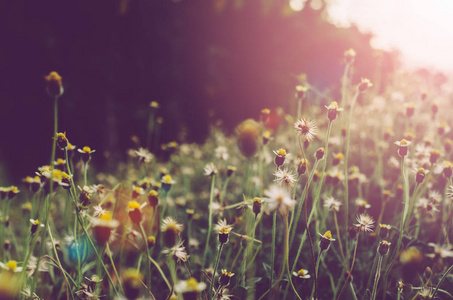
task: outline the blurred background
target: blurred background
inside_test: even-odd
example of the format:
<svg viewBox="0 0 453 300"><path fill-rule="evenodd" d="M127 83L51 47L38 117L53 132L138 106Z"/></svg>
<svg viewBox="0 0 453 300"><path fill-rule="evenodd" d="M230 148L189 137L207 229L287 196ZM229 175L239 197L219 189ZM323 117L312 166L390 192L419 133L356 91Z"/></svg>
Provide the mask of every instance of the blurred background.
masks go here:
<svg viewBox="0 0 453 300"><path fill-rule="evenodd" d="M0 97L2 105L0 112L2 186L11 185L50 161L53 124L53 100L46 96L44 78L50 71L56 71L63 77L64 93L59 102L59 131L66 131L69 141L79 147L87 145L98 152L93 159L97 168L113 168L119 159L124 159L128 148L135 147L131 140L134 135L141 141L146 140L149 103L154 100L160 103L158 114L163 120L159 144L175 140L179 142L204 142L211 124L217 124L232 134L236 125L247 117L257 118L262 108L292 107L295 86L298 82L298 75L305 74L309 84L338 99L340 82L344 68L343 53L352 47L357 53L352 82L358 82L360 77L379 78L382 87L399 63L399 52L374 50L370 45L372 34L360 32L357 26L338 27L330 22L328 13L329 3L319 0L298 1L278 0L149 1L129 0L95 1L30 1L2 0L0 4L0 33L3 38L0 48Z"/></svg>

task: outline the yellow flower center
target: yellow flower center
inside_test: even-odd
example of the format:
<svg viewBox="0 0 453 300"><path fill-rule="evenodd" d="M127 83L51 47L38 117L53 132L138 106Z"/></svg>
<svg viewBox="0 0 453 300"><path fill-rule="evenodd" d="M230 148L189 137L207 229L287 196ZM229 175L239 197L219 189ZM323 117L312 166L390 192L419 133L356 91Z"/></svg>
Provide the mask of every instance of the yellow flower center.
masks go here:
<svg viewBox="0 0 453 300"><path fill-rule="evenodd" d="M190 277L187 281L187 287L191 288L189 289L193 289L196 290L197 289L198 283L196 279L191 277L191 279Z"/></svg>
<svg viewBox="0 0 453 300"><path fill-rule="evenodd" d="M14 272L16 270L17 266L17 262L13 260L11 260L6 263L6 267L10 270Z"/></svg>
<svg viewBox="0 0 453 300"><path fill-rule="evenodd" d="M255 197L253 201L254 203L258 203L261 204L261 199L257 197Z"/></svg>
<svg viewBox="0 0 453 300"><path fill-rule="evenodd" d="M306 274L304 269L300 269L297 274L299 275L297 276L305 276Z"/></svg>
<svg viewBox="0 0 453 300"><path fill-rule="evenodd" d="M87 146L83 147L82 151L86 153L90 153L91 152L91 148Z"/></svg>
<svg viewBox="0 0 453 300"><path fill-rule="evenodd" d="M338 103L335 101L333 101L330 105L331 109L333 109L337 110L338 108Z"/></svg>
<svg viewBox="0 0 453 300"><path fill-rule="evenodd" d="M328 230L323 236L328 239L330 239L328 240L332 239L332 235L330 230Z"/></svg>
<svg viewBox="0 0 453 300"><path fill-rule="evenodd" d="M282 156L286 156L287 152L286 154L286 150L281 148L281 150L280 148L277 155Z"/></svg>
<svg viewBox="0 0 453 300"><path fill-rule="evenodd" d="M140 204L136 201L129 201L128 206L129 210L141 209L140 208Z"/></svg>
<svg viewBox="0 0 453 300"><path fill-rule="evenodd" d="M40 223L38 219L36 220L34 220L33 225L39 225Z"/></svg>
<svg viewBox="0 0 453 300"><path fill-rule="evenodd" d="M58 158L56 162L57 162L57 165L64 164L65 164L65 161L63 160L64 159Z"/></svg>
<svg viewBox="0 0 453 300"><path fill-rule="evenodd" d="M110 212L106 212L102 214L99 217L99 219L107 221L111 221L112 219L111 213Z"/></svg>
<svg viewBox="0 0 453 300"><path fill-rule="evenodd" d="M402 139L400 142L400 146L404 146L402 147L407 146L408 146L409 143L408 142L406 139Z"/></svg>
<svg viewBox="0 0 453 300"><path fill-rule="evenodd" d="M162 182L163 180L163 182L168 184L171 183L172 179L173 178L169 175L165 175L163 178Z"/></svg>

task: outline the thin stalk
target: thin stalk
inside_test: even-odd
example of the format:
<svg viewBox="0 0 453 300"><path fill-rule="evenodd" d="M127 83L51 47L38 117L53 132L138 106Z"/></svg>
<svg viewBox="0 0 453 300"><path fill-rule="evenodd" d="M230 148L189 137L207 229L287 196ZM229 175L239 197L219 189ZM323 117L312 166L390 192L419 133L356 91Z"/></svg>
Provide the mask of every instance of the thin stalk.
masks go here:
<svg viewBox="0 0 453 300"><path fill-rule="evenodd" d="M299 208L293 223L293 219L290 220L291 235L290 242L290 249L292 246L294 241L297 225L300 218L300 217L302 210L304 201L305 203L306 196L308 192L309 187L313 179L314 175L315 172L319 163L319 160L316 160L314 165L309 175L308 180L306 184L303 192L300 199L299 204ZM308 168L307 171L305 172L308 172Z"/></svg>
<svg viewBox="0 0 453 300"><path fill-rule="evenodd" d="M216 175L212 175L211 182L210 195L209 210L208 229L208 233L207 237L203 256L202 265L201 267L204 268L206 261L207 254L209 246L210 239L212 231L212 223L213 213L212 208L214 196L215 176Z"/></svg>
<svg viewBox="0 0 453 300"><path fill-rule="evenodd" d="M212 290L214 286L215 277L217 272L217 270L219 263L222 251L224 244L225 243L220 243L216 258L214 266L213 273L211 280L209 289L209 293L210 295L212 294Z"/></svg>
<svg viewBox="0 0 453 300"><path fill-rule="evenodd" d="M373 290L372 293L371 300L375 300L376 298L377 289L380 276L381 271L382 259L382 255L380 254L378 254L378 260L377 265L376 272L374 280Z"/></svg>
<svg viewBox="0 0 453 300"><path fill-rule="evenodd" d="M340 251L343 260L346 264L346 260L342 245L340 234L339 226L338 223L336 211L334 211L334 219L337 235L339 243Z"/></svg>
<svg viewBox="0 0 453 300"><path fill-rule="evenodd" d="M270 290L273 284L274 265L275 261L275 250L276 232L276 223L277 213L276 210L273 214L273 220L272 235L271 254L271 265L270 274L270 285L269 290Z"/></svg>
<svg viewBox="0 0 453 300"><path fill-rule="evenodd" d="M349 205L348 182L348 164L349 156L350 134L350 125L353 115L353 110L359 94L359 90L357 89L353 97L352 102L350 108L349 117L347 118L346 135L345 149L344 164L344 212L344 222L345 230L347 230L349 222ZM349 252L346 250L349 249L348 244L348 240L346 237L345 241L345 245L347 261L349 261ZM346 67L348 68L349 63Z"/></svg>
<svg viewBox="0 0 453 300"><path fill-rule="evenodd" d="M407 175L405 169L405 155L401 159L401 170L403 181L404 195L403 208L403 212L401 216L400 227L399 235L396 247L391 260L386 270L384 277L384 296L386 292L386 285L389 273L395 262L397 258L399 251L401 247L404 230L404 224L405 224L408 212L409 191Z"/></svg>
<svg viewBox="0 0 453 300"><path fill-rule="evenodd" d="M146 254L149 258L150 256L150 254L148 244L148 240L142 223L140 223L140 229L144 240L144 244L146 248ZM148 274L147 286L149 290L151 287L151 263L148 259Z"/></svg>
<svg viewBox="0 0 453 300"><path fill-rule="evenodd" d="M320 260L321 260L322 251L319 251L316 263L315 271L317 275L318 273ZM312 299L315 293L315 284L314 282L312 289L312 291L310 299Z"/></svg>
<svg viewBox="0 0 453 300"><path fill-rule="evenodd" d="M338 300L341 299L341 296L352 274L352 271L354 266L356 255L357 250L358 246L358 243L360 232L356 234L356 244L354 250L351 266L347 277L343 286L338 295L336 299Z"/></svg>
<svg viewBox="0 0 453 300"><path fill-rule="evenodd" d="M432 296L432 299L435 299L435 296L446 277L453 269L453 265L452 264L442 276L439 282L436 286L436 287Z"/></svg>

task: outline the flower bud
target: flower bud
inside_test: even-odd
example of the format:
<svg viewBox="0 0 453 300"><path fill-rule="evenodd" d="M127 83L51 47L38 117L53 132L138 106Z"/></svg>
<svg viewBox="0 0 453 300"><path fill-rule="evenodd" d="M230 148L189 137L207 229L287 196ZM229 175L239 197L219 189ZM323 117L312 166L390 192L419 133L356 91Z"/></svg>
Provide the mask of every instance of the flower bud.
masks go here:
<svg viewBox="0 0 453 300"><path fill-rule="evenodd" d="M387 241L383 240L384 241L381 241L378 248L378 253L379 251L380 255L384 256L384 255L388 254L390 245L391 245L391 243Z"/></svg>

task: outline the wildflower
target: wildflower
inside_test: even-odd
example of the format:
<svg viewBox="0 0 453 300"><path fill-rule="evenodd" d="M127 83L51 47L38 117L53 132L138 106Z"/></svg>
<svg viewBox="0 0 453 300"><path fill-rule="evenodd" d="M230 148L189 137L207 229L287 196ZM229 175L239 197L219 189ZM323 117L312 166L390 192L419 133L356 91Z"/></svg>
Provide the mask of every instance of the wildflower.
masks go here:
<svg viewBox="0 0 453 300"><path fill-rule="evenodd" d="M361 214L357 217L356 221L357 219L358 224L354 224L360 231L365 232L372 232L374 227L374 225L373 225L375 222L372 217L367 214Z"/></svg>
<svg viewBox="0 0 453 300"><path fill-rule="evenodd" d="M306 140L309 142L311 142L317 134L317 129L316 124L314 121L310 121L306 119L303 118L299 120L293 125L296 130L300 135L304 135Z"/></svg>
<svg viewBox="0 0 453 300"><path fill-rule="evenodd" d="M381 238L387 238L390 232L391 228L391 226L387 224L379 224L380 226L380 233L379 231Z"/></svg>
<svg viewBox="0 0 453 300"><path fill-rule="evenodd" d="M344 159L344 155L342 153L338 153L336 154L335 154L332 161L332 165L335 166L341 163Z"/></svg>
<svg viewBox="0 0 453 300"><path fill-rule="evenodd" d="M68 146L68 142L69 143L66 137L66 132L60 133L62 132L58 133L57 134L57 142L56 142L58 146L61 150L65 150Z"/></svg>
<svg viewBox="0 0 453 300"><path fill-rule="evenodd" d="M142 291L142 275L139 271L134 268L132 268L125 271L122 276L123 280L122 286L123 286L124 293L127 299L137 299L140 294L141 289Z"/></svg>
<svg viewBox="0 0 453 300"><path fill-rule="evenodd" d="M261 110L261 116L260 114L261 122L265 124L268 123L268 122L270 118L270 113L271 113L270 109L266 108L265 108Z"/></svg>
<svg viewBox="0 0 453 300"><path fill-rule="evenodd" d="M426 174L430 171L427 171L423 168L419 168L418 170L417 168L416 175L416 181L419 185L420 184L424 181Z"/></svg>
<svg viewBox="0 0 453 300"><path fill-rule="evenodd" d="M217 159L225 161L228 160L229 156L228 152L226 147L222 146L218 146L215 150L215 154Z"/></svg>
<svg viewBox="0 0 453 300"><path fill-rule="evenodd" d="M448 189L447 196L448 196L453 199L453 185L451 187L450 185Z"/></svg>
<svg viewBox="0 0 453 300"><path fill-rule="evenodd" d="M205 166L204 171L205 172L204 175L207 176L213 176L218 173L218 171L215 165L211 162L212 163L209 163Z"/></svg>
<svg viewBox="0 0 453 300"><path fill-rule="evenodd" d="M276 178L275 177L274 181L281 185L285 187L292 187L297 180L296 175L287 169L279 169L273 174Z"/></svg>
<svg viewBox="0 0 453 300"><path fill-rule="evenodd" d="M413 116L415 110L415 106L414 103L410 103L406 104L406 116L409 117Z"/></svg>
<svg viewBox="0 0 453 300"><path fill-rule="evenodd" d="M144 148L140 147L139 149L135 151L135 153L137 156L139 160L139 162L146 163L148 163L152 161L153 159L153 154L149 152L150 151Z"/></svg>
<svg viewBox="0 0 453 300"><path fill-rule="evenodd" d="M79 195L79 202L81 203L82 207L87 207L91 202L90 200L92 193L91 189L87 186L84 186L82 189L79 185L80 194Z"/></svg>
<svg viewBox="0 0 453 300"><path fill-rule="evenodd" d="M20 190L15 186L10 186L8 189L8 195L7 193L8 199L13 199L19 192L20 194Z"/></svg>
<svg viewBox="0 0 453 300"><path fill-rule="evenodd" d="M306 173L309 164L308 160L304 159L299 159L298 162L297 171L299 176L300 176Z"/></svg>
<svg viewBox="0 0 453 300"><path fill-rule="evenodd" d="M328 106L324 106L327 108L328 112L327 116L330 121L334 121L337 118L338 114L339 111L343 111L343 108L339 108L338 105L339 104L335 101L334 101Z"/></svg>
<svg viewBox="0 0 453 300"><path fill-rule="evenodd" d="M315 154L315 158L318 160L319 160L323 159L325 154L325 150L324 147L320 147L316 152Z"/></svg>
<svg viewBox="0 0 453 300"><path fill-rule="evenodd" d="M20 272L22 272L23 267L18 267L17 265L17 261L13 260L9 260L6 264L0 262L0 268L4 269L5 270L9 271L13 273Z"/></svg>
<svg viewBox="0 0 453 300"><path fill-rule="evenodd" d="M443 164L443 168L442 172L444 176L444 177L449 178L452 176L453 172L453 167L452 163L448 161L444 161Z"/></svg>
<svg viewBox="0 0 453 300"><path fill-rule="evenodd" d="M256 197L253 199L252 210L255 215L255 219L257 216L261 211L262 202L260 198Z"/></svg>
<svg viewBox="0 0 453 300"><path fill-rule="evenodd" d="M441 246L437 244L433 243L428 243L428 246L431 246L433 249L433 253L430 253L426 254L427 257L432 258L452 258L453 256L453 250L451 245L447 245Z"/></svg>
<svg viewBox="0 0 453 300"><path fill-rule="evenodd" d="M30 190L34 193L35 193L40 189L41 185L41 181L39 176L32 177L28 176L23 180L26 184L27 184Z"/></svg>
<svg viewBox="0 0 453 300"><path fill-rule="evenodd" d="M234 173L235 171L236 173L236 167L232 166L228 166L227 169L227 177L231 177Z"/></svg>
<svg viewBox="0 0 453 300"><path fill-rule="evenodd" d="M424 300L433 299L434 293L433 289L430 287L426 287L424 285L418 293L418 297L416 299Z"/></svg>
<svg viewBox="0 0 453 300"><path fill-rule="evenodd" d="M329 209L334 211L339 212L339 211L341 204L342 203L334 199L336 198L330 197L325 200L324 207L330 208Z"/></svg>
<svg viewBox="0 0 453 300"><path fill-rule="evenodd" d="M392 136L394 135L393 131L391 127L388 127L385 132L384 135L384 139L385 141L389 141Z"/></svg>
<svg viewBox="0 0 453 300"><path fill-rule="evenodd" d="M292 273L293 275L294 276L300 279L309 279L311 277L308 273L308 270L304 269L300 269L298 272L294 272Z"/></svg>
<svg viewBox="0 0 453 300"><path fill-rule="evenodd" d="M400 141L396 141L393 143L397 145L398 147L399 145L398 153L400 157L403 157L407 155L408 151L408 147L411 143L412 142L405 140L407 139L403 139Z"/></svg>
<svg viewBox="0 0 453 300"><path fill-rule="evenodd" d="M441 152L439 151L440 150L434 149L430 151L430 160L431 164L433 164L437 162L437 161L440 157L441 156Z"/></svg>
<svg viewBox="0 0 453 300"><path fill-rule="evenodd" d="M87 146L86 146L81 149L78 149L78 152L82 154L82 161L83 159L84 163L88 163L91 159L91 154L95 152L97 150L91 150L91 148Z"/></svg>
<svg viewBox="0 0 453 300"><path fill-rule="evenodd" d="M360 214L364 213L367 209L371 207L365 200L361 198L357 198L355 201L356 206L357 204L358 209L358 213Z"/></svg>
<svg viewBox="0 0 453 300"><path fill-rule="evenodd" d="M286 215L291 208L296 204L296 201L291 198L290 194L287 189L280 187L276 185L272 185L269 189L264 192L265 197L264 199L266 204L265 209L266 213L270 213L278 210L282 215Z"/></svg>
<svg viewBox="0 0 453 300"><path fill-rule="evenodd" d="M141 205L136 201L129 201L128 206L128 213L131 220L134 224L138 225L141 223L142 219Z"/></svg>
<svg viewBox="0 0 453 300"><path fill-rule="evenodd" d="M148 236L147 239L147 244L148 248L150 248L154 247L155 243L156 245L156 240L155 236Z"/></svg>
<svg viewBox="0 0 453 300"><path fill-rule="evenodd" d="M443 121L441 122L440 122L437 128L438 129L438 133L439 135L443 135L449 132L450 132L450 127L449 127L447 122Z"/></svg>
<svg viewBox="0 0 453 300"><path fill-rule="evenodd" d="M154 208L158 205L159 201L158 195L159 196L158 192L154 190L151 190L148 194L148 201L151 207Z"/></svg>
<svg viewBox="0 0 453 300"><path fill-rule="evenodd" d="M38 219L34 220L35 219L30 219L30 222L32 225L30 230L32 235L35 234L39 226L40 227L44 227L44 224L40 223L40 221Z"/></svg>
<svg viewBox="0 0 453 300"><path fill-rule="evenodd" d="M446 137L443 141L443 143L444 149L446 153L450 153L452 151L453 145L453 141L451 139L447 138Z"/></svg>
<svg viewBox="0 0 453 300"><path fill-rule="evenodd" d="M156 101L151 101L153 102L150 102L149 106L151 107L149 108L155 109L159 109L160 107L159 103Z"/></svg>
<svg viewBox="0 0 453 300"><path fill-rule="evenodd" d="M287 154L286 150L282 148L281 148L277 151L273 150L273 152L276 156L275 157L274 162L278 168L279 167L282 166L284 163L287 155L288 156L290 155L288 154Z"/></svg>
<svg viewBox="0 0 453 300"><path fill-rule="evenodd" d="M387 254L388 254L391 243L387 241L384 240L380 242L378 249L379 254L383 256Z"/></svg>
<svg viewBox="0 0 453 300"><path fill-rule="evenodd" d="M353 63L356 56L356 52L352 47L344 52L344 57L347 64L349 64Z"/></svg>
<svg viewBox="0 0 453 300"><path fill-rule="evenodd" d="M168 192L170 189L172 185L176 183L177 182L173 180L171 176L167 174L168 175L164 175L161 180L162 186L165 192Z"/></svg>
<svg viewBox="0 0 453 300"><path fill-rule="evenodd" d="M220 219L217 225L215 230L218 232L218 237L219 241L221 244L225 244L228 242L229 238L229 234L231 231L233 227L232 225L228 225L225 219L221 220Z"/></svg>
<svg viewBox="0 0 453 300"><path fill-rule="evenodd" d="M142 187L138 186L133 186L132 193L132 199L135 199L139 197L139 196L144 194L145 192L145 191Z"/></svg>
<svg viewBox="0 0 453 300"><path fill-rule="evenodd" d="M244 156L248 158L253 156L257 152L259 144L259 140L261 133L261 125L252 119L248 119L239 124L236 130L237 140L238 146L241 152Z"/></svg>
<svg viewBox="0 0 453 300"><path fill-rule="evenodd" d="M172 246L176 244L178 238L183 229L183 225L178 223L178 222L171 217L169 216L162 221L161 230L163 233L163 239L164 243L168 246Z"/></svg>
<svg viewBox="0 0 453 300"><path fill-rule="evenodd" d="M271 139L271 135L270 131L266 130L265 132L264 130L262 137L263 145L266 145Z"/></svg>
<svg viewBox="0 0 453 300"><path fill-rule="evenodd" d="M162 253L168 255L166 256L171 256L176 260L179 262L186 262L188 258L188 255L183 245L183 241L180 241L180 242L173 246L174 247L168 248L163 250Z"/></svg>
<svg viewBox="0 0 453 300"><path fill-rule="evenodd" d="M187 280L181 280L174 286L175 292L179 293L183 295L183 299L196 299L199 292L202 292L207 287L206 283L202 282L198 282L195 278L192 277Z"/></svg>
<svg viewBox="0 0 453 300"><path fill-rule="evenodd" d="M330 230L327 230L324 235L319 234L321 238L319 242L320 251L326 251L329 249L331 241L335 241L336 240L332 238L332 235Z"/></svg>
<svg viewBox="0 0 453 300"><path fill-rule="evenodd" d="M222 269L222 273L219 278L219 283L221 286L225 286L229 285L231 277L234 276L234 273L230 272L229 273L226 269Z"/></svg>
<svg viewBox="0 0 453 300"><path fill-rule="evenodd" d="M433 215L438 212L439 212L439 209L437 207L438 204L435 202L429 200L429 199L422 197L424 198L420 198L417 200L416 207L423 210L431 215Z"/></svg>
<svg viewBox="0 0 453 300"><path fill-rule="evenodd" d="M303 99L305 95L308 90L308 87L302 85L298 85L295 87L296 93L295 95L297 99Z"/></svg>
<svg viewBox="0 0 453 300"><path fill-rule="evenodd" d="M361 81L357 86L358 91L362 93L373 86L370 80L366 78L362 78Z"/></svg>
<svg viewBox="0 0 453 300"><path fill-rule="evenodd" d="M92 218L91 222L93 226L93 233L96 240L100 245L104 245L110 240L112 235L112 231L118 227L120 223L116 220L112 219L112 215L108 212L106 212L96 218Z"/></svg>
<svg viewBox="0 0 453 300"><path fill-rule="evenodd" d="M53 71L46 76L44 78L47 83L47 92L50 97L59 97L63 94L64 90L62 84L62 78L57 72Z"/></svg>

